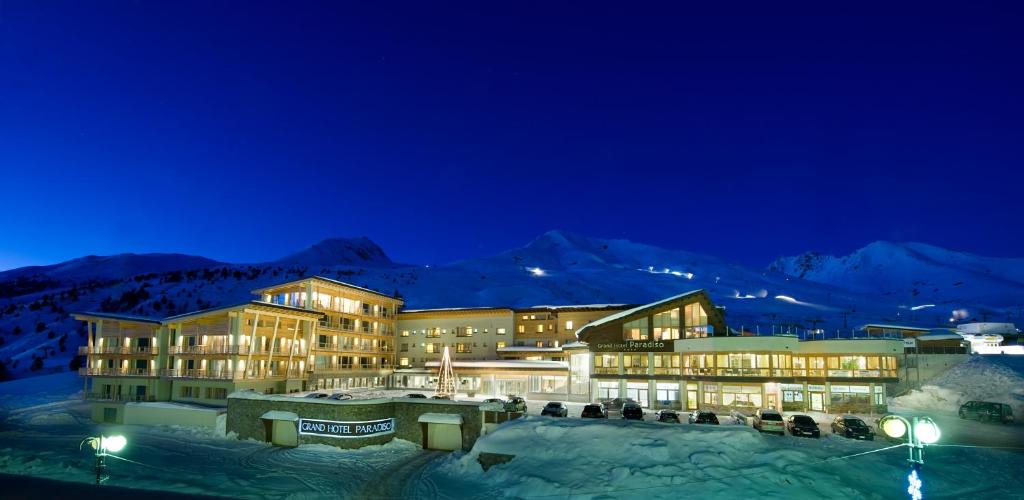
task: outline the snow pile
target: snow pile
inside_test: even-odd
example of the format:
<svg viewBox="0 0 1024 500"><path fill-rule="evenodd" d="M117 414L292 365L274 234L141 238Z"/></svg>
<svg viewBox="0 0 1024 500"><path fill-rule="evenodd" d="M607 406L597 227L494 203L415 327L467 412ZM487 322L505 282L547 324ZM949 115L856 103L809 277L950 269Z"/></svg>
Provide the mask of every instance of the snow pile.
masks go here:
<svg viewBox="0 0 1024 500"><path fill-rule="evenodd" d="M701 498L840 498L863 499L900 498L906 483L905 451L898 448L850 458L838 458L888 447L889 442L864 442L830 436L814 439L761 435L747 426L717 426L529 417L506 423L480 439L469 453L438 460L425 474L431 482L420 487L424 495L431 492L462 498L529 497L598 498L678 498L683 490L698 493ZM946 497L1018 495L1023 483L1014 477L1010 453L947 448L930 454L926 491ZM482 452L516 455L511 461L483 470L477 459ZM993 481L962 481L964 477L978 478L993 477Z"/></svg>
<svg viewBox="0 0 1024 500"><path fill-rule="evenodd" d="M1024 377L1005 363L1014 361L995 356L972 356L969 360L937 376L919 390L914 390L907 394L890 400L890 405L898 408L955 413L963 403L974 400L1007 403L1014 407L1014 415L1024 415Z"/></svg>

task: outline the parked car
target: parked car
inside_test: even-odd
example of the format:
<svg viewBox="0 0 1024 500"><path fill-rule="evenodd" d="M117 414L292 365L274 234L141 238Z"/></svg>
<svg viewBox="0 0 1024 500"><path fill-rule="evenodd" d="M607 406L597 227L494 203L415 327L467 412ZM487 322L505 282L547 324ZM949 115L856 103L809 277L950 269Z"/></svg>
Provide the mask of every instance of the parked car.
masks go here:
<svg viewBox="0 0 1024 500"><path fill-rule="evenodd" d="M595 418L608 419L608 414L607 410L603 404L597 403L587 404L583 409L581 413L581 418Z"/></svg>
<svg viewBox="0 0 1024 500"><path fill-rule="evenodd" d="M567 417L568 413L568 409L563 403L559 402L548 402L542 410L541 415L544 416Z"/></svg>
<svg viewBox="0 0 1024 500"><path fill-rule="evenodd" d="M720 425L717 417L713 412L705 410L693 410L688 417L688 422L691 424L705 424Z"/></svg>
<svg viewBox="0 0 1024 500"><path fill-rule="evenodd" d="M328 399L335 400L348 400L353 399L353 395L346 393L335 393L331 395L330 395Z"/></svg>
<svg viewBox="0 0 1024 500"><path fill-rule="evenodd" d="M786 427L792 436L811 436L815 438L820 438L820 430L816 422L809 415L791 415L786 420Z"/></svg>
<svg viewBox="0 0 1024 500"><path fill-rule="evenodd" d="M453 399L449 396L443 395L435 395L430 397L430 399L446 400L450 400Z"/></svg>
<svg viewBox="0 0 1024 500"><path fill-rule="evenodd" d="M959 417L962 419L973 419L986 422L990 421L1001 422L1007 424L1012 423L1014 419L1011 405L1002 403L978 401L969 401L961 406L959 410Z"/></svg>
<svg viewBox="0 0 1024 500"><path fill-rule="evenodd" d="M405 396L407 398L415 398L426 399L427 397L426 395L419 393L410 393Z"/></svg>
<svg viewBox="0 0 1024 500"><path fill-rule="evenodd" d="M624 405L628 403L636 404L637 402L630 398L616 398L608 400L602 402L608 411L621 411Z"/></svg>
<svg viewBox="0 0 1024 500"><path fill-rule="evenodd" d="M848 415L843 415L835 418L830 426L833 434L855 439L874 440L874 432L864 421L857 417Z"/></svg>
<svg viewBox="0 0 1024 500"><path fill-rule="evenodd" d="M323 393L311 393L304 396L306 398L318 399L321 398L327 398L329 394Z"/></svg>
<svg viewBox="0 0 1024 500"><path fill-rule="evenodd" d="M504 405L505 401L499 398L489 398L482 401L485 403L498 403Z"/></svg>
<svg viewBox="0 0 1024 500"><path fill-rule="evenodd" d="M656 421L660 422L673 423L681 423L678 413L674 410L667 409L663 409L656 412Z"/></svg>
<svg viewBox="0 0 1024 500"><path fill-rule="evenodd" d="M781 434L785 434L786 427L782 416L777 410L769 408L761 408L756 411L753 418L753 427L761 432L773 432Z"/></svg>
<svg viewBox="0 0 1024 500"><path fill-rule="evenodd" d="M524 413L527 412L527 406L525 401L522 397L516 396L510 396L509 400L505 404L505 410L511 412L520 412Z"/></svg>
<svg viewBox="0 0 1024 500"><path fill-rule="evenodd" d="M629 420L643 420L644 413L640 405L636 403L626 403L622 406L621 413L621 418Z"/></svg>

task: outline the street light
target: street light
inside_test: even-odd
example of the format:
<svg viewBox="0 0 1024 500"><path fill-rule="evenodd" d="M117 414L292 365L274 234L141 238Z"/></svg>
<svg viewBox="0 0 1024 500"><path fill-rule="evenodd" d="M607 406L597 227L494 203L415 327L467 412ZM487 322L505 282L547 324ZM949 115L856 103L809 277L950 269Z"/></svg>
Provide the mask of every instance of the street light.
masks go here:
<svg viewBox="0 0 1024 500"><path fill-rule="evenodd" d="M109 476L104 475L105 467L105 458L109 455L121 451L127 444L127 440L123 435L105 436L101 436L97 437L89 437L83 440L79 448L87 442L95 451L96 485L101 484L107 480Z"/></svg>
<svg viewBox="0 0 1024 500"><path fill-rule="evenodd" d="M941 436L941 431L935 422L928 417L912 417L912 422L899 415L888 415L879 420L878 425L884 434L894 439L900 439L906 437L906 445L909 449L909 456L908 460L911 464L912 469L907 478L908 482L907 492L912 500L921 500L923 482L920 476L920 469L924 462L923 457L923 449L925 445L937 443Z"/></svg>

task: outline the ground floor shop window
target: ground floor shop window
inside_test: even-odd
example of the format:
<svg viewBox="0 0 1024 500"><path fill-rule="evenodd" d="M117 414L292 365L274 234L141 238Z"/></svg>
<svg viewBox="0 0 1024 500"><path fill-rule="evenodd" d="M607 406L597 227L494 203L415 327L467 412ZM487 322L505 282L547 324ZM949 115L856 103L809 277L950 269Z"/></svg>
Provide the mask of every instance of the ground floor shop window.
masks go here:
<svg viewBox="0 0 1024 500"><path fill-rule="evenodd" d="M834 413L844 413L865 412L870 411L871 399L870 386L845 386L833 385L830 389L830 411Z"/></svg>
<svg viewBox="0 0 1024 500"><path fill-rule="evenodd" d="M645 382L629 382L627 385L627 398L630 398L638 402L642 407L649 407L649 385Z"/></svg>
<svg viewBox="0 0 1024 500"><path fill-rule="evenodd" d="M781 392L782 394L782 409L785 411L798 411L806 409L803 386L797 386L795 387L783 387Z"/></svg>
<svg viewBox="0 0 1024 500"><path fill-rule="evenodd" d="M531 376L530 379L531 392L540 393L564 393L566 389L566 381L564 376Z"/></svg>
<svg viewBox="0 0 1024 500"><path fill-rule="evenodd" d="M736 408L755 409L763 407L762 390L761 386L749 386L723 385L722 390L722 405Z"/></svg>
<svg viewBox="0 0 1024 500"><path fill-rule="evenodd" d="M678 408L680 404L680 394L678 384L674 383L657 383L656 390L656 401L660 407Z"/></svg>
<svg viewBox="0 0 1024 500"><path fill-rule="evenodd" d="M619 384L617 381L607 382L601 381L603 382L598 382L598 398L601 400L613 399L619 397Z"/></svg>

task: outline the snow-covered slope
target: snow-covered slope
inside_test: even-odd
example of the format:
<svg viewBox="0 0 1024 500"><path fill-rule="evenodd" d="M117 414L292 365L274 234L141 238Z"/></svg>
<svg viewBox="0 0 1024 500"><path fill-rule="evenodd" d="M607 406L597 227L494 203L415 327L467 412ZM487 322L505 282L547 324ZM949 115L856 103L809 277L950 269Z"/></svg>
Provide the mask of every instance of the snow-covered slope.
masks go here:
<svg viewBox="0 0 1024 500"><path fill-rule="evenodd" d="M321 241L303 250L273 262L275 264L293 266L298 265L316 267L346 265L369 265L382 267L395 265L377 244L365 237L357 238L329 238Z"/></svg>
<svg viewBox="0 0 1024 500"><path fill-rule="evenodd" d="M940 302L953 297L992 305L996 307L1017 305L1013 297L1024 288L1024 259L992 258L948 250L921 243L896 243L880 241L868 245L846 256L837 257L810 252L798 256L780 258L770 265L770 269L809 281L837 286L856 291L900 297L909 302L920 304Z"/></svg>
<svg viewBox="0 0 1024 500"><path fill-rule="evenodd" d="M53 265L41 266L31 266L0 272L0 282L11 281L21 277L41 276L56 280L75 281L94 279L118 279L128 276L150 273L159 273L177 270L206 268L222 264L214 260L198 256L169 253L153 253L143 254L125 253L108 256L97 256L93 255L74 259Z"/></svg>

